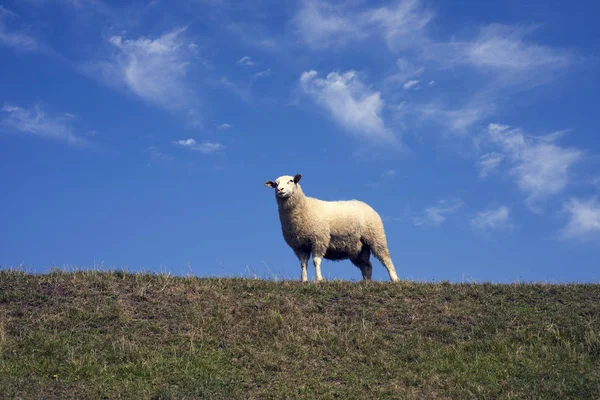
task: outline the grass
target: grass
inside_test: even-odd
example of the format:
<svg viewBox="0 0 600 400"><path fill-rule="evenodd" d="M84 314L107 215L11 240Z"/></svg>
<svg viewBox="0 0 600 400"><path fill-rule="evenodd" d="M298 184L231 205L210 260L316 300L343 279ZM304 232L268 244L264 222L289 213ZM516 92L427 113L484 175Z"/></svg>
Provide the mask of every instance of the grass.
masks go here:
<svg viewBox="0 0 600 400"><path fill-rule="evenodd" d="M356 282L329 281L321 284L234 278L188 278L117 271L53 272L41 275L3 269L0 273L0 398L109 398L190 399L353 398L360 399L521 398L534 399L597 398L600 391L600 285L596 284L480 284Z"/></svg>

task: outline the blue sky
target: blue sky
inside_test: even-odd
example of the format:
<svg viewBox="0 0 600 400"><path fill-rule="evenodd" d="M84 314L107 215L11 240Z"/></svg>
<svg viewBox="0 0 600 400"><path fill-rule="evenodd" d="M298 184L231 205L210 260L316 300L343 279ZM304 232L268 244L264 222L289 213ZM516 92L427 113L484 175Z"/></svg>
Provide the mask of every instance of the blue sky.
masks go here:
<svg viewBox="0 0 600 400"><path fill-rule="evenodd" d="M299 263L281 236L274 194L262 184L281 175L301 173L305 194L329 200L358 198L369 203L383 216L392 256L400 278L433 281L600 281L600 181L598 11L598 2L520 1L487 2L475 1L270 1L236 2L225 0L134 1L66 0L0 0L0 226L0 264L44 273L52 266L124 268L186 274L300 278ZM349 261L323 263L323 277L360 280L360 272ZM388 280L386 270L374 259L373 279ZM315 278L311 263L308 279Z"/></svg>

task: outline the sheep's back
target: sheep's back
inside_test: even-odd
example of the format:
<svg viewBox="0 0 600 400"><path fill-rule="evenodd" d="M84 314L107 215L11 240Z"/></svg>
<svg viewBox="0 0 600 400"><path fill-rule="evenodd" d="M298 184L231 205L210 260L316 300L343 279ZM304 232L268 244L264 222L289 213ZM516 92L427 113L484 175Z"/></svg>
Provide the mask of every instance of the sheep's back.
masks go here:
<svg viewBox="0 0 600 400"><path fill-rule="evenodd" d="M355 235L360 236L364 230L368 228L371 222L377 222L378 216L376 212L367 204L358 200L330 201L319 201L317 209L321 220L328 223L332 235L339 233L348 236L350 232L354 232Z"/></svg>

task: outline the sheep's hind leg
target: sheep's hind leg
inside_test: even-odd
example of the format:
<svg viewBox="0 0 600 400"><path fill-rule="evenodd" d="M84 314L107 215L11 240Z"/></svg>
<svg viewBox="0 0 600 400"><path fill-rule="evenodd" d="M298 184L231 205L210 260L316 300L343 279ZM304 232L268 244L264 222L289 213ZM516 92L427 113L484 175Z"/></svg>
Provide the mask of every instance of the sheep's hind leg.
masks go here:
<svg viewBox="0 0 600 400"><path fill-rule="evenodd" d="M367 259L366 261L361 259L355 258L357 259L351 259L352 263L359 268L362 274L362 279L365 280L371 280L372 278L372 264Z"/></svg>
<svg viewBox="0 0 600 400"><path fill-rule="evenodd" d="M371 262L367 260L361 269L362 277L363 275L363 280L372 280L372 266Z"/></svg>
<svg viewBox="0 0 600 400"><path fill-rule="evenodd" d="M388 272L392 282L398 282L399 280L394 266L387 248L376 248L375 246L371 249L374 256L384 265Z"/></svg>
<svg viewBox="0 0 600 400"><path fill-rule="evenodd" d="M359 268L362 274L363 280L372 280L372 265L369 259L370 255L370 248L364 245L358 257L351 259L351 262Z"/></svg>

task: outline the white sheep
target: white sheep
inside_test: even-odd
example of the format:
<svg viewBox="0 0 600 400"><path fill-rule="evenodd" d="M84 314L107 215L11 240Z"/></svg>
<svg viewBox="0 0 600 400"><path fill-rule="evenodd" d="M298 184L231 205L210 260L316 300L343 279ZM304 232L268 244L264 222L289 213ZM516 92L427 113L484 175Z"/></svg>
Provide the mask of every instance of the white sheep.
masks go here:
<svg viewBox="0 0 600 400"><path fill-rule="evenodd" d="M323 258L330 260L341 260L348 259L361 270L363 280L370 280L372 275L372 265L369 259L371 252L386 267L391 281L396 282L398 278L388 250L386 237L382 220L376 211L366 203L357 200L341 201L326 201L306 196L299 184L302 175L298 174L294 176L281 176L274 181L265 181L265 186L275 188L275 192L283 236L287 244L293 249L301 264L301 282L307 282L307 264L312 252L317 282L322 280L320 265Z"/></svg>

